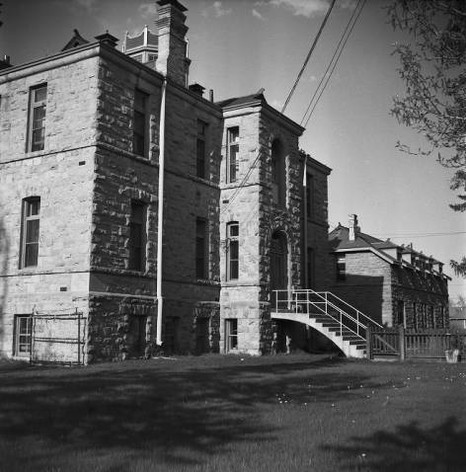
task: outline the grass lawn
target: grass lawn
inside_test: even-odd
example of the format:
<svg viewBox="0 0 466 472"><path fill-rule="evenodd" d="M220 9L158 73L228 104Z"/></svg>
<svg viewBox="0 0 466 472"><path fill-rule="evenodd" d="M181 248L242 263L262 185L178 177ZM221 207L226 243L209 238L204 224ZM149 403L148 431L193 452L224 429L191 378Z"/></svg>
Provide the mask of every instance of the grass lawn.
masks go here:
<svg viewBox="0 0 466 472"><path fill-rule="evenodd" d="M103 364L84 368L36 367L0 361L0 471L101 472L134 471L267 471L466 471L466 364L456 364L416 362L396 363L356 361L300 354L257 358L234 356L208 356Z"/></svg>

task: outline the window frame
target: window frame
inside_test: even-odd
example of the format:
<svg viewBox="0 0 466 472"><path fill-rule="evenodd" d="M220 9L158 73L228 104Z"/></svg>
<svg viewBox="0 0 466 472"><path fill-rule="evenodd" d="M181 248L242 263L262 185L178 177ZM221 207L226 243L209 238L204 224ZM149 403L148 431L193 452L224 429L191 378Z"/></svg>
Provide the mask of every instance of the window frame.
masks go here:
<svg viewBox="0 0 466 472"><path fill-rule="evenodd" d="M133 114L133 125L132 148L132 152L137 155L144 157L147 156L148 142L148 121L147 114L149 94L140 89L136 88L134 93Z"/></svg>
<svg viewBox="0 0 466 472"><path fill-rule="evenodd" d="M30 357L32 350L32 316L29 314L15 314L14 317L14 325L13 348L13 355L16 357ZM26 320L26 332L21 332L21 322ZM21 342L21 338L25 338L27 342ZM26 346L26 350L21 350L21 346Z"/></svg>
<svg viewBox="0 0 466 472"><path fill-rule="evenodd" d="M238 351L238 318L226 318L224 326L225 330L225 352Z"/></svg>
<svg viewBox="0 0 466 472"><path fill-rule="evenodd" d="M37 196L30 196L32 197L27 197L22 200L21 221L20 253L19 268L21 269L37 267L39 258L40 238L40 222L41 198ZM36 249L32 254L29 249L35 245ZM37 228L33 227L32 223L37 221ZM35 238L31 239L31 233L35 234ZM34 213L33 213L35 206L38 210Z"/></svg>
<svg viewBox="0 0 466 472"><path fill-rule="evenodd" d="M232 221L227 223L226 232L227 230L227 254L226 261L227 259L226 275L227 281L239 280L239 221Z"/></svg>
<svg viewBox="0 0 466 472"><path fill-rule="evenodd" d="M131 200L131 210L129 224L129 228L128 247L129 251L128 264L128 269L133 271L144 272L146 271L146 258L147 236L147 203L137 200Z"/></svg>
<svg viewBox="0 0 466 472"><path fill-rule="evenodd" d="M236 183L238 179L239 165L239 143L240 139L239 126L234 126L227 128L227 147L226 151L227 155L226 166L226 183Z"/></svg>
<svg viewBox="0 0 466 472"><path fill-rule="evenodd" d="M29 88L29 94L28 116L27 129L27 139L26 152L35 152L44 150L45 146L45 132L46 126L45 126L47 106L47 100L48 90L47 83L43 83ZM45 89L45 96L40 100L37 99L37 94ZM43 109L43 116L37 118L36 113L39 109ZM37 141L35 139L36 132L40 132L41 140ZM35 127L37 122L40 122L40 126Z"/></svg>

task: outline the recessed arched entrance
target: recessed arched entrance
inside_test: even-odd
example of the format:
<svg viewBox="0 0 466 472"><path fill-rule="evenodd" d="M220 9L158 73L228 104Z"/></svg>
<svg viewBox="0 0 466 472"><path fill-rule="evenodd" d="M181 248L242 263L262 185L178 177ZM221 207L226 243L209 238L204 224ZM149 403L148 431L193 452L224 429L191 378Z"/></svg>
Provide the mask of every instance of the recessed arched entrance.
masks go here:
<svg viewBox="0 0 466 472"><path fill-rule="evenodd" d="M273 295L273 290L283 290L288 288L288 246L287 237L284 231L278 230L272 234L270 250L270 289Z"/></svg>
<svg viewBox="0 0 466 472"><path fill-rule="evenodd" d="M276 312L276 297L275 290L288 290L288 242L286 234L283 230L277 230L272 234L270 246L270 290L271 310ZM289 350L289 341L290 339L287 327L287 322L279 321L277 324L274 339L274 346L273 350L276 352L284 352Z"/></svg>

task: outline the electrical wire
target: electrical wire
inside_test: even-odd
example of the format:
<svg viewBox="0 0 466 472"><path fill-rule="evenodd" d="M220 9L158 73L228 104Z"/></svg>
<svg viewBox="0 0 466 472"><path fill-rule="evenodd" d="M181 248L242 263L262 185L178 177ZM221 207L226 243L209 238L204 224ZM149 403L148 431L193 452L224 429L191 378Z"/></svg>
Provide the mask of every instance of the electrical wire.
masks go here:
<svg viewBox="0 0 466 472"><path fill-rule="evenodd" d="M326 24L332 10L337 0L332 0L326 15L315 38L311 47L308 53L301 69L299 72L297 77L290 91L282 108L281 113L285 113L284 112L292 97L300 79L302 75L317 44L321 34Z"/></svg>
<svg viewBox="0 0 466 472"><path fill-rule="evenodd" d="M300 123L302 125L306 127L321 97L327 86L350 36L359 18L367 0L359 0L357 5L341 36L333 55L317 88L312 97ZM307 119L305 118L309 111ZM305 125L302 124L305 120Z"/></svg>

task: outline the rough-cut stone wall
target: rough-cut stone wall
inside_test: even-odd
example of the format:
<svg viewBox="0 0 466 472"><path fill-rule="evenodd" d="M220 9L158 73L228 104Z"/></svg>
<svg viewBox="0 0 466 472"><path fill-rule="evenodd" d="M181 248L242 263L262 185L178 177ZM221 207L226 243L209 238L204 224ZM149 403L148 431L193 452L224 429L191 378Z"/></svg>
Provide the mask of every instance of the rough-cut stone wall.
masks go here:
<svg viewBox="0 0 466 472"><path fill-rule="evenodd" d="M73 313L77 308L86 318L88 310L89 265L94 155L97 88L97 48L90 48L83 52L63 55L53 62L45 60L27 68L9 69L0 74L0 94L2 98L0 107L0 229L3 247L0 259L0 351L10 357L13 352L14 314L28 315L34 311L43 314ZM19 269L22 199L36 195L41 198L38 265L34 267ZM47 83L47 100L45 124L45 146L43 151L27 152L26 142L28 122L29 87Z"/></svg>
<svg viewBox="0 0 466 472"><path fill-rule="evenodd" d="M301 235L302 171L298 151L298 132L296 128L287 126L276 113L257 105L234 111L226 111L224 129L239 126L239 166L236 184L226 183L226 159L222 160L221 179L220 235L223 242L221 250L221 273L222 286L220 302L221 318L221 350L225 351L225 319L238 319L238 352L257 354L270 352L273 338L274 328L270 318L271 293L270 289L271 277L270 247L274 231L282 231L286 234L288 250L287 275L289 286L299 287L300 283L301 257ZM286 171L286 207L279 206L274 199L272 180L272 143L279 139L284 155ZM227 280L226 268L228 243L227 238L227 224L232 221L239 222L239 280ZM221 153L226 156L225 142Z"/></svg>
<svg viewBox="0 0 466 472"><path fill-rule="evenodd" d="M258 138L259 132L259 113L238 113L225 119L224 132L225 139L228 127L239 127L239 146L237 182L230 184L226 182L226 142L222 148L222 164L220 176L221 181L220 230L220 274L222 285L220 300L221 319L220 330L221 340L220 351L225 352L225 319L238 319L238 348L241 352L258 353L260 338L260 318L261 314L259 303L260 298L259 237L259 160L264 158L258 156L263 151L259 146ZM228 247L227 236L227 224L232 221L237 221L239 225L239 276L237 280L227 281L226 264L226 259ZM239 186L249 171L249 177L240 190ZM257 160L256 165L251 165Z"/></svg>
<svg viewBox="0 0 466 472"><path fill-rule="evenodd" d="M334 281L329 290L368 316L380 323L391 325L392 321L392 305L391 272L390 264L374 254L370 252L354 252L346 254L346 279L343 281L336 281L336 262L335 257L331 266L331 276Z"/></svg>
<svg viewBox="0 0 466 472"><path fill-rule="evenodd" d="M94 199L92 269L91 292L98 292L93 299L93 312L90 335L112 328L98 349L94 347L95 359L108 356L122 359L119 331L132 330L128 326L144 321L131 320L131 315L116 308L122 296L146 297L155 312L159 162L159 133L161 90L160 76L135 64L132 69L109 58L101 62L99 113L100 144L96 161L96 182ZM219 293L218 183L221 130L221 115L217 107L192 93L169 82L166 99L164 213L163 226L163 306L164 322L170 326L170 338L176 338L178 351L187 352L193 350L192 329L195 304L200 301L218 301ZM147 204L146 230L147 234L146 265L143 271L129 271L129 225L132 199ZM132 151L134 92L136 88L144 91L147 95L149 142L147 156L136 156ZM196 220L200 216L208 221L208 275L205 280L197 280L195 268ZM196 177L196 152L198 119L207 124L206 151L208 174L205 179ZM125 356L138 357L141 351L125 346ZM134 333L126 336L129 343L141 343ZM152 334L154 338L156 321L154 315L150 315ZM105 301L98 305L100 296Z"/></svg>
<svg viewBox="0 0 466 472"><path fill-rule="evenodd" d="M311 217L307 218L307 241L303 249L312 248L314 256L314 264L313 273L311 277L314 287L307 287L307 281L304 279L305 269L303 265L302 269L302 284L303 288L312 288L317 291L327 290L329 282L329 276L328 272L331 261L328 252L328 176L326 171L322 170L321 166L314 165L308 162L306 173L313 177L313 197L314 207L311 213ZM304 217L304 204L301 211ZM305 259L302 256L303 264Z"/></svg>

